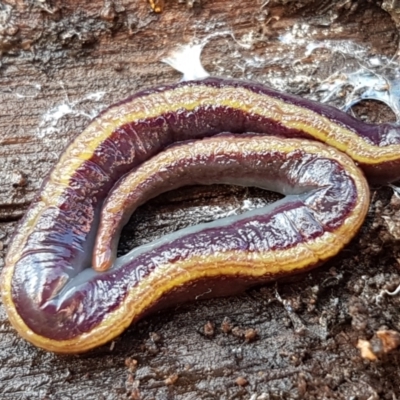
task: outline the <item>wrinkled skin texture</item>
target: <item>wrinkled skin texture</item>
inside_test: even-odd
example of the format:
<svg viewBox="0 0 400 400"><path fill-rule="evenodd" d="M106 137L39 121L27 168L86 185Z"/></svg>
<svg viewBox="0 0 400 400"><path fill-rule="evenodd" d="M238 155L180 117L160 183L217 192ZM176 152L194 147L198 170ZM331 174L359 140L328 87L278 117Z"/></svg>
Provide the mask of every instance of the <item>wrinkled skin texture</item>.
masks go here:
<svg viewBox="0 0 400 400"><path fill-rule="evenodd" d="M25 321L34 333L24 336L47 338L53 343L49 346L46 339L40 339L35 343L50 350L70 352L86 350L111 339L158 301L155 297L137 307L138 313L131 304L129 312L121 317L124 302L137 286L153 276L151 268L144 271L137 266L132 268L138 271L129 283L118 280L117 276L123 267L102 277L94 276L82 287L73 283L73 279L90 267L93 244L97 231L99 213L103 200L119 176L153 156L171 143L209 136L227 130L237 133L250 131L316 139L335 145L357 160L371 179L390 180L399 176L399 135L395 126L390 124L370 125L361 122L335 109L296 97L280 93L257 84L213 79L186 83L142 92L106 110L80 135L70 145L53 171L35 203L30 209L14 239L3 280L3 292L11 320L25 332ZM111 335L107 328L117 320L119 324ZM159 292L161 297L174 287L166 287ZM351 237L344 235L341 248ZM202 276L193 274L193 281ZM289 272L283 269L274 274ZM315 259L307 267L318 263ZM104 298L103 293L109 293L110 297ZM246 258L246 264L255 261ZM272 278L263 276L260 281ZM243 251L233 247L231 251Z"/></svg>

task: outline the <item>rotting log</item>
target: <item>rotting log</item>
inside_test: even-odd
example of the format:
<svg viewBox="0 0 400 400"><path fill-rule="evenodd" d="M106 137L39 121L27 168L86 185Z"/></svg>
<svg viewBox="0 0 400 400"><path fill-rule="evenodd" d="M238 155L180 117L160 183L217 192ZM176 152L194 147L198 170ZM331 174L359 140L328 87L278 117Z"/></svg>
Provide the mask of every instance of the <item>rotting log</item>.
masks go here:
<svg viewBox="0 0 400 400"><path fill-rule="evenodd" d="M400 281L395 233L386 222L399 218L399 204L389 187L373 191L370 214L359 235L342 254L321 268L294 280L251 290L241 296L186 304L149 317L134 325L116 341L83 356L62 357L36 349L16 336L1 307L0 394L1 399L231 399L352 398L392 398L400 396L398 381L399 353L395 351L378 364L363 360L356 347L358 339L370 339L380 327L400 330L399 298L384 298L382 303L374 301L382 289L393 290ZM314 40L351 40L371 47L373 53L396 55L398 36L395 24L378 2L352 1L348 2L304 1L240 2L204 0L191 10L174 0L167 2L163 13L154 15L145 1L37 1L27 2L7 0L0 4L0 144L0 254L2 263L12 231L40 186L42 180L71 138L84 127L96 111L142 88L177 81L180 74L159 61L175 46L218 32L231 32L211 39L204 50L203 62L207 70L217 75L256 79L272 84L279 84L289 91L308 95L312 87L341 67L341 57L332 63L327 52L319 51L306 58L304 44L300 40L291 57L298 57L299 63L286 62L279 36L305 24L312 28ZM125 231L120 246L121 251L183 226L209 220L252 203L271 201L274 197L257 190L218 186L210 188L185 188L153 200L138 211ZM360 114L383 121L390 113L370 102L359 110Z"/></svg>

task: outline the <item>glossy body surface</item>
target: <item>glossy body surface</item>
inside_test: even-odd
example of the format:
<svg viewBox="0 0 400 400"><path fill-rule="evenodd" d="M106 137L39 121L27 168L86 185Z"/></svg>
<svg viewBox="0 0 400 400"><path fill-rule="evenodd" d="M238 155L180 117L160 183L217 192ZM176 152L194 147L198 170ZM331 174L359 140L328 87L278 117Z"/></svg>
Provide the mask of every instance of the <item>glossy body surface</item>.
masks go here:
<svg viewBox="0 0 400 400"><path fill-rule="evenodd" d="M8 254L2 280L2 294L10 320L22 336L36 345L57 352L82 352L106 342L121 333L129 324L160 303L178 288L189 288L196 281L227 278L248 284L270 280L281 275L304 270L337 253L353 236L362 222L368 206L368 191L362 174L343 153L306 141L282 141L274 138L221 136L201 141L198 150L195 144L179 144L164 151L171 144L215 135L225 131L236 133L252 132L313 139L325 142L346 153L359 164L373 182L386 182L400 177L400 136L398 127L390 124L368 125L330 107L278 92L257 84L211 78L142 92L104 111L71 143L56 165L18 228ZM157 194L184 184L218 182L258 186L279 191L288 196L273 207L229 220L190 228L138 249L119 259L105 273L96 272L91 268L95 240L98 235L94 264L99 269L107 269L114 259L116 239L122 225L137 206ZM103 202L117 180L132 169L136 169L115 187L106 204L112 211L103 213L102 231L97 235ZM108 228L115 233L114 239L104 233ZM131 196L124 188L124 184L133 189ZM191 298L191 292L175 298Z"/></svg>

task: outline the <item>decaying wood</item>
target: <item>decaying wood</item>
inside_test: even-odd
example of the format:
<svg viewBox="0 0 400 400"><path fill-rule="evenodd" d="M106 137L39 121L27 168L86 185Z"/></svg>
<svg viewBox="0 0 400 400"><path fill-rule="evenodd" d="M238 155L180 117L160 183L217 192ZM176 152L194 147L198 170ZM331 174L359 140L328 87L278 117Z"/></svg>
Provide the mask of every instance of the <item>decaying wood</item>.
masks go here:
<svg viewBox="0 0 400 400"><path fill-rule="evenodd" d="M370 214L359 235L343 253L323 267L295 280L252 290L238 297L211 300L179 306L141 321L112 343L83 356L61 357L36 349L16 336L1 307L0 394L1 399L274 399L391 399L400 398L399 369L400 353L396 350L375 362L362 359L356 345L359 340L370 340L378 330L400 330L399 297L377 297L384 289L393 290L400 283L398 247L389 222L399 218L399 202L389 187L373 191ZM102 108L142 88L177 81L181 75L159 61L178 45L218 33L204 48L203 62L207 70L217 75L256 79L275 85L278 77L284 79L286 90L307 95L313 86L340 68L342 60L339 55L333 65L325 52L319 51L306 58L302 40L293 51L298 63L285 59L285 49L279 39L281 35L306 22L313 31L314 40L350 40L369 46L376 54L396 55L398 41L397 27L378 1L256 1L204 0L189 10L178 1L170 0L161 14L153 14L146 0L92 1L4 0L0 5L0 107L0 253L2 262L12 231L66 144ZM218 186L210 188L185 188L154 200L139 210L124 233L121 251L188 224L208 220L272 198L258 190ZM386 113L373 117L384 118Z"/></svg>

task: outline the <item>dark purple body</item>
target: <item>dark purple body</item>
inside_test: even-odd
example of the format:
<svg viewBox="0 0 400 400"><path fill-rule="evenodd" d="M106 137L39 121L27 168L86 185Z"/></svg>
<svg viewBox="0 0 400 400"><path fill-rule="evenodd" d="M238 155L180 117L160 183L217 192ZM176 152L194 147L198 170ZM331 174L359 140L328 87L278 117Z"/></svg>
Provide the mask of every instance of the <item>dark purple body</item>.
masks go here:
<svg viewBox="0 0 400 400"><path fill-rule="evenodd" d="M175 261L185 256L185 246L192 246L195 240L200 252L217 251L228 244L233 250L249 251L249 238L256 235L258 250L264 252L275 245L281 248L293 246L298 240L306 240L289 222L275 221L274 217L280 206L270 214L258 217L256 227L252 221L244 219L231 226L205 230L168 244L168 251L163 244L137 257L127 264L101 274L96 274L90 270L93 243L97 228L99 210L105 197L119 177L172 144L181 141L201 138L226 131L235 133L252 132L308 138L309 134L288 128L266 117L224 107L215 108L206 107L190 112L168 112L155 118L129 123L116 129L112 134L77 171L69 186L65 188L62 200L57 208L49 208L40 216L35 229L30 235L15 267L12 285L13 300L20 316L34 332L56 340L69 339L90 330L111 310L118 306L129 289L166 259ZM200 82L187 82L174 86L160 88L140 93L112 107L119 107L123 113L124 105L149 94L171 90L177 86L186 86L196 97L196 86L238 86L312 110L355 132L369 142L377 145L387 140L387 133L396 128L389 124L374 126L365 124L333 108L292 96L279 93L257 84L215 79L208 79ZM349 211L354 200L350 182L346 174L337 171L331 175L332 197L319 197L329 207L339 199L339 190L347 189L349 197L339 202L343 212L338 211L338 222ZM305 199L282 204L288 216L294 210L305 209ZM314 185L319 188L323 179L316 168L307 171ZM336 223L333 218L326 224L315 226L315 236ZM332 169L341 169L339 164ZM387 168L383 167L382 171L386 174ZM294 175L294 186L298 183ZM308 220L304 213L303 222ZM170 248L181 249L175 252Z"/></svg>

